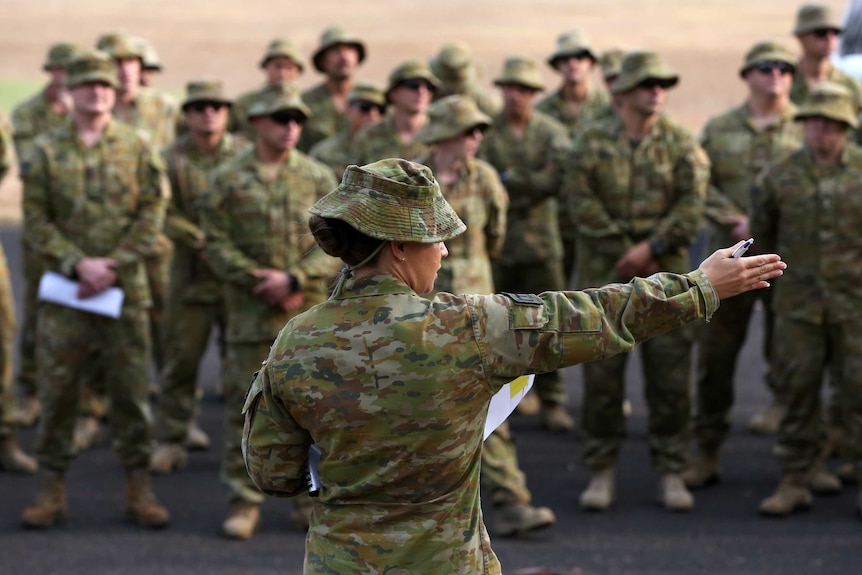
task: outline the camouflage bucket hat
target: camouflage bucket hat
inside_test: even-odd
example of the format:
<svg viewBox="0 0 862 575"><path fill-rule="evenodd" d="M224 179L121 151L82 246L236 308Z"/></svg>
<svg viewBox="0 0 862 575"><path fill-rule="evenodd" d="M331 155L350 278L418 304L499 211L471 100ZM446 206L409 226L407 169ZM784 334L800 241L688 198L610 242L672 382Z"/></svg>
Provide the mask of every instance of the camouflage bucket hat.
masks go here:
<svg viewBox="0 0 862 575"><path fill-rule="evenodd" d="M353 87L348 95L348 102L355 102L360 101L367 102L385 108L387 105L386 97L382 90L373 85L361 83L355 85Z"/></svg>
<svg viewBox="0 0 862 575"><path fill-rule="evenodd" d="M260 91L249 108L247 115L249 119L254 117L263 116L268 116L280 111L287 110L295 110L300 112L307 118L311 117L312 113L302 99L298 88L291 84L282 83L268 86Z"/></svg>
<svg viewBox="0 0 862 575"><path fill-rule="evenodd" d="M418 139L426 144L431 145L460 135L468 129L475 127L487 128L492 121L487 115L480 111L474 100L470 97L459 95L450 95L433 103L428 110L428 121L418 135Z"/></svg>
<svg viewBox="0 0 862 575"><path fill-rule="evenodd" d="M272 58L283 57L288 58L296 64L302 73L305 67L304 62L296 45L287 40L281 39L274 39L268 45L259 65L263 69Z"/></svg>
<svg viewBox="0 0 862 575"><path fill-rule="evenodd" d="M342 220L366 236L387 241L430 243L446 241L466 231L466 226L445 199L430 169L424 165L397 158L390 158L360 167L355 165L348 166L340 184L336 189L319 200L309 209L310 213L321 217Z"/></svg>
<svg viewBox="0 0 862 575"><path fill-rule="evenodd" d="M794 55L782 45L776 42L770 41L757 42L747 53L743 65L740 70L740 76L744 76L747 71L761 63L766 62L779 62L787 64L793 67L795 72L796 63Z"/></svg>
<svg viewBox="0 0 862 575"><path fill-rule="evenodd" d="M848 89L839 84L831 82L821 82L811 88L807 97L794 116L795 120L800 121L814 117L823 117L846 124L855 129L859 126L852 95Z"/></svg>
<svg viewBox="0 0 862 575"><path fill-rule="evenodd" d="M429 66L425 63L419 60L409 60L400 64L390 73L388 86L386 90L387 95L402 82L414 79L421 79L430 83L436 91L440 86L440 81L432 72Z"/></svg>
<svg viewBox="0 0 862 575"><path fill-rule="evenodd" d="M642 82L648 79L659 80L665 89L675 86L679 80L679 76L666 64L660 58L657 53L649 51L634 51L625 54L620 65L620 73L611 89L612 93L617 94L629 91L635 88Z"/></svg>
<svg viewBox="0 0 862 575"><path fill-rule="evenodd" d="M139 40L128 34L105 34L100 37L97 42L97 49L107 52L110 56L116 59L124 59L139 58L143 63L144 53L144 49L143 44Z"/></svg>
<svg viewBox="0 0 862 575"><path fill-rule="evenodd" d="M434 75L446 82L464 82L470 80L475 72L474 61L472 53L468 45L460 42L446 44L442 47L439 53L432 58L429 63L430 68Z"/></svg>
<svg viewBox="0 0 862 575"><path fill-rule="evenodd" d="M523 86L538 91L544 90L544 85L541 74L535 62L526 58L518 57L510 57L505 61L502 73L492 82L498 86L512 84Z"/></svg>
<svg viewBox="0 0 862 575"><path fill-rule="evenodd" d="M181 106L184 110L189 105L196 102L218 102L226 104L230 106L232 102L224 93L223 83L219 80L195 80L187 83L186 88L186 97Z"/></svg>
<svg viewBox="0 0 862 575"><path fill-rule="evenodd" d="M50 47L45 61L43 65L43 70L47 71L53 69L65 69L69 63L81 52L81 48L71 43L62 42L54 44Z"/></svg>
<svg viewBox="0 0 862 575"><path fill-rule="evenodd" d="M143 68L147 70L158 71L163 71L163 66L154 45L149 41L143 38L138 38L143 53L142 60Z"/></svg>
<svg viewBox="0 0 862 575"><path fill-rule="evenodd" d="M799 8L793 34L799 35L818 30L828 29L840 31L844 28L829 6L817 4L806 4Z"/></svg>
<svg viewBox="0 0 862 575"><path fill-rule="evenodd" d="M100 82L108 84L115 88L119 86L116 63L110 55L102 51L82 50L66 67L67 72L65 84L69 89L84 84L94 82Z"/></svg>
<svg viewBox="0 0 862 575"><path fill-rule="evenodd" d="M601 72L604 79L612 78L619 76L621 69L621 63L625 53L622 49L610 49L601 54L598 61Z"/></svg>
<svg viewBox="0 0 862 575"><path fill-rule="evenodd" d="M591 43L588 37L578 30L575 30L563 33L558 36L556 49L546 60L549 65L553 68L555 67L558 59L566 58L581 53L586 53L594 62L598 60L595 53L591 47Z"/></svg>
<svg viewBox="0 0 862 575"><path fill-rule="evenodd" d="M330 27L323 32L320 39L320 45L313 55L312 60L315 69L320 72L324 72L323 65L323 58L326 51L330 48L337 45L347 45L357 49L360 64L365 60L366 52L365 45L358 39L339 27Z"/></svg>

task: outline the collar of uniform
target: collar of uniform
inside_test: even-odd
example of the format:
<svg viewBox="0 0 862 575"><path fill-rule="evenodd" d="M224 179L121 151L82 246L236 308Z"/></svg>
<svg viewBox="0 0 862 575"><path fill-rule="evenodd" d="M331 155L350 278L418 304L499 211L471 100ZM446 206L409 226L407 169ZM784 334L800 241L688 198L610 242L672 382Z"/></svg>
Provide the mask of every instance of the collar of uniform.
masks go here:
<svg viewBox="0 0 862 575"><path fill-rule="evenodd" d="M258 180L264 183L267 183L259 169L259 163L256 156L254 146L245 157L243 161L246 167L252 170L255 174ZM293 148L287 160L283 161L278 175L282 174L285 167L292 168L297 167L299 151Z"/></svg>
<svg viewBox="0 0 862 575"><path fill-rule="evenodd" d="M741 126L747 127L753 130L754 128L754 124L751 120L751 115L748 108L748 101L746 100L735 110L735 116ZM789 101L778 116L780 119L782 124L789 122L794 122L794 117L798 109L796 105Z"/></svg>
<svg viewBox="0 0 862 575"><path fill-rule="evenodd" d="M658 117L642 140L637 144L638 149L644 142L649 142L655 139L657 135L661 134L664 130L668 121L664 113L659 113ZM612 132L620 142L625 141L629 146L631 144L625 133L623 122L619 114L614 114L610 124Z"/></svg>
<svg viewBox="0 0 862 575"><path fill-rule="evenodd" d="M415 291L399 279L387 274L359 277L353 277L346 280L343 286L341 294L338 299L345 299L361 297L371 295L404 294L417 295Z"/></svg>
<svg viewBox="0 0 862 575"><path fill-rule="evenodd" d="M849 160L850 150L853 145L851 140L848 137L848 142L844 147L841 154L838 167L843 167L847 165ZM816 163L810 149L806 143L803 146L805 154L811 165L814 169L818 169L819 167ZM830 170L836 168L828 168Z"/></svg>
<svg viewBox="0 0 862 575"><path fill-rule="evenodd" d="M86 147L80 137L71 114L64 125L70 139L77 145L87 149L92 149L102 145L106 141L115 139L118 128L119 121L112 116L109 119L107 124L100 137L93 146Z"/></svg>
<svg viewBox="0 0 862 575"><path fill-rule="evenodd" d="M176 139L175 144L180 151L186 155L197 159L204 156L195 145L190 135L186 133ZM234 135L226 130L219 143L215 152L215 157L223 157L231 151L233 142Z"/></svg>

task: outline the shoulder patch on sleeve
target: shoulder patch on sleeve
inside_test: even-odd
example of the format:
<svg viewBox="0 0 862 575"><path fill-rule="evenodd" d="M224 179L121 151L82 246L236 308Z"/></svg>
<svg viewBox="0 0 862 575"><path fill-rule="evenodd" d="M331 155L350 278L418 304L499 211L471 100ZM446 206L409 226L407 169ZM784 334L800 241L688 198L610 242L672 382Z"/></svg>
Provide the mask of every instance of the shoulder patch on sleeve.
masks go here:
<svg viewBox="0 0 862 575"><path fill-rule="evenodd" d="M507 297L517 304L532 306L543 306L543 300L534 294L520 294L505 292L501 292L501 294Z"/></svg>

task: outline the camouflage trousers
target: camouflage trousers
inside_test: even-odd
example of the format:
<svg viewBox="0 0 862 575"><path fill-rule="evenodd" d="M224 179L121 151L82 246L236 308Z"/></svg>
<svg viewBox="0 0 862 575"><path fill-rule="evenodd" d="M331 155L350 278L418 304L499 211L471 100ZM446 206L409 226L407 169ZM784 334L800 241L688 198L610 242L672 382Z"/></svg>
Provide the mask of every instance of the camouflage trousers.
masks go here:
<svg viewBox="0 0 862 575"><path fill-rule="evenodd" d="M827 372L835 392L841 393L842 411L847 435L845 456L862 473L862 322L858 318L849 321L814 324L777 315L775 325L773 355L776 377L780 378L787 389L788 407L780 426L775 452L785 472L808 470L817 459L825 439L825 430L821 396L822 383Z"/></svg>
<svg viewBox="0 0 862 575"><path fill-rule="evenodd" d="M170 282L170 271L173 252L173 245L170 239L163 234L159 234L156 241L156 245L154 254L145 259L146 270L152 303L149 312L151 339L153 343L153 360L159 372L164 366L164 350L165 342L164 333L165 315L167 310L168 294Z"/></svg>
<svg viewBox="0 0 862 575"><path fill-rule="evenodd" d="M21 329L19 335L19 363L17 379L17 384L22 394L26 396L35 396L38 392L37 388L35 351L36 335L36 323L38 304L38 289L43 269L40 259L35 251L22 241L22 255L24 282L23 315Z"/></svg>
<svg viewBox="0 0 862 575"><path fill-rule="evenodd" d="M189 426L198 410L199 394L197 385L199 365L204 354L213 328L217 328L219 332L219 345L224 362L224 343L223 338L226 322L226 317L223 303L183 303L176 294L170 299L169 311L165 324L165 348L164 365L161 376L161 391L158 401L159 408L156 429L159 442L183 443Z"/></svg>
<svg viewBox="0 0 862 575"><path fill-rule="evenodd" d="M265 342L231 342L227 344L222 376L224 395L223 448L221 467L221 477L231 490L230 504L248 503L260 505L265 497L252 482L248 475L241 449L241 444L244 421L242 410L247 392L254 376L270 353L271 341Z"/></svg>
<svg viewBox="0 0 862 575"><path fill-rule="evenodd" d="M481 460L481 485L484 492L490 495L493 505L529 504L531 500L531 495L526 485L525 474L519 469L515 445L510 433L508 422L503 422L484 442Z"/></svg>
<svg viewBox="0 0 862 575"><path fill-rule="evenodd" d="M0 439L4 439L13 435L14 429L12 422L14 399L13 366L13 351L15 330L16 326L14 302L5 254L0 246Z"/></svg>
<svg viewBox="0 0 862 575"><path fill-rule="evenodd" d="M645 384L645 397L648 410L648 442L652 464L659 472L679 472L687 467L689 456L689 422L690 396L689 387L693 330L690 326L648 340L639 346L643 363ZM583 456L587 466L594 470L606 468L615 464L626 433L626 422L622 407L625 396L624 373L629 354L623 354L607 359L584 364L584 390L582 402L582 428L584 436Z"/></svg>
<svg viewBox="0 0 862 575"><path fill-rule="evenodd" d="M734 379L739 353L743 345L754 306L758 298L768 298L769 294L750 292L721 302L720 308L709 322L700 326L696 383L696 402L693 431L696 442L705 449L717 449L723 444L729 432L731 411L734 401ZM764 299L765 315L765 333L763 349L764 355L769 361L774 317L770 310L768 299ZM769 366L765 375L766 383L774 395L783 400L786 394Z"/></svg>
<svg viewBox="0 0 862 575"><path fill-rule="evenodd" d="M73 432L78 414L82 375L95 365L104 377L106 393L110 403L110 417L114 448L125 467L145 467L148 463L152 447L151 438L152 416L148 400L149 364L151 359L147 309L124 307L121 317L115 320L47 303L41 303L38 310L36 360L42 413L37 434L35 451L41 468L64 473L74 457Z"/></svg>
<svg viewBox="0 0 862 575"><path fill-rule="evenodd" d="M562 262L558 259L550 260L538 260L534 263L502 264L496 262L493 266L494 285L497 292L522 293L538 294L547 291L558 291L566 289L566 282L564 278ZM561 372L557 370L552 372L536 375L534 382L534 389L543 403L565 405L568 400Z"/></svg>

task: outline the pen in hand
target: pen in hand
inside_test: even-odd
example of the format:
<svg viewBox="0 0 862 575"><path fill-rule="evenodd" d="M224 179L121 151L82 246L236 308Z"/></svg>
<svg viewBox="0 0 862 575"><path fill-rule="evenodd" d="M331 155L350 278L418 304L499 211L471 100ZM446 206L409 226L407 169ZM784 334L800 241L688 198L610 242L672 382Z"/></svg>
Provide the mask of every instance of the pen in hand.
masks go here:
<svg viewBox="0 0 862 575"><path fill-rule="evenodd" d="M746 252L754 242L753 237L747 240L731 254L730 258L736 258L740 257L746 253Z"/></svg>

